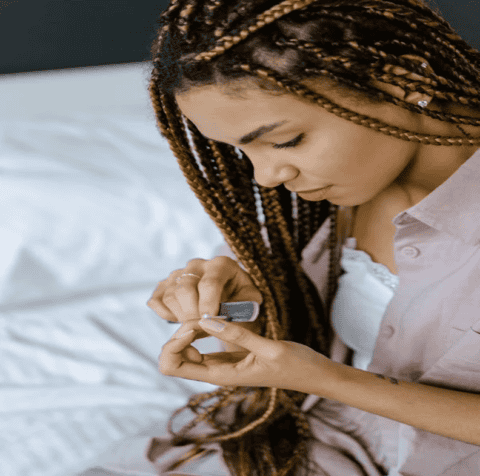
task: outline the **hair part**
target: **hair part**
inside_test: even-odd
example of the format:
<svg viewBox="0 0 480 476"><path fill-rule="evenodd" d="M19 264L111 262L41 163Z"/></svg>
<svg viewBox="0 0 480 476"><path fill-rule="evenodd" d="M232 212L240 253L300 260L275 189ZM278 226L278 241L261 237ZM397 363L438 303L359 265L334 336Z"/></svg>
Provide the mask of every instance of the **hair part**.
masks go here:
<svg viewBox="0 0 480 476"><path fill-rule="evenodd" d="M439 13L420 0L365 1L360 0L245 0L174 0L160 17L158 35L151 49L153 68L150 83L150 94L160 132L168 142L191 188L264 298L259 317L263 335L271 339L297 341L329 357L333 333L330 323L330 308L336 288L339 269L338 244L336 240L336 206L326 201L308 202L280 187L268 189L254 182L252 165L247 156L234 147L204 138L192 122L182 116L174 97L192 88L213 85L238 98L251 87L258 87L271 95L294 94L308 99L338 116L400 139L441 146L480 144L476 138L425 136L399 129L340 107L304 86L305 80L322 78L338 92L374 103L389 102L413 112L456 124L480 126L480 120L422 108L396 98L369 85L372 79L428 94L439 104L458 103L480 110L480 53L467 44ZM202 454L202 443L217 442L222 446L224 460L234 476L295 475L303 468L309 474L308 442L314 438L308 420L300 409L307 394L281 389L242 387L222 387L215 391L192 396L187 405L171 415L169 427L174 447L194 443L194 449L171 466L172 471L191 457ZM301 252L328 217L331 221L329 242L330 256L328 297L324 303L301 267ZM177 413L189 407L197 416L178 433L172 433L171 422ZM383 71L385 64L400 66L426 79L414 81ZM203 421L209 423L217 433L202 437L187 435L188 431ZM418 63L405 59L403 55L424 55L435 72L427 75ZM152 462L157 458L156 443L153 439L149 455ZM218 402L205 408L200 405L213 398Z"/></svg>

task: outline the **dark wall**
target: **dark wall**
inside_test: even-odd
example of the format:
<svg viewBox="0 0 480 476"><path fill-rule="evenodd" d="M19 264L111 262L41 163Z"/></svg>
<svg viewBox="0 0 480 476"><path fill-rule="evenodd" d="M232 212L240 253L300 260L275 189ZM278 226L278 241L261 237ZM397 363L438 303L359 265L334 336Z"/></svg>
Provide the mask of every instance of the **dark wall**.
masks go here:
<svg viewBox="0 0 480 476"><path fill-rule="evenodd" d="M0 2L0 74L89 66L135 62L149 59L150 44L155 37L156 21L160 14L169 4L168 0L21 0L13 2Z"/></svg>
<svg viewBox="0 0 480 476"><path fill-rule="evenodd" d="M149 47L155 36L157 18L170 2L166 0L18 0L16 1L0 1L0 74L100 65L137 62L149 59ZM470 45L480 50L480 36L478 25L480 18L480 0L428 0L430 5L437 6L447 20Z"/></svg>

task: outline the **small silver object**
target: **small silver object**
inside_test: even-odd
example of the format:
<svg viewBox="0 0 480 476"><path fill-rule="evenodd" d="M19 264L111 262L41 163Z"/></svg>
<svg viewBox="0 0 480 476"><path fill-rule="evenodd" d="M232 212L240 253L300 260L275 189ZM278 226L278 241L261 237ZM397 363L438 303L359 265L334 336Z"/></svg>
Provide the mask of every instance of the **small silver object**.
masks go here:
<svg viewBox="0 0 480 476"><path fill-rule="evenodd" d="M428 107L428 101L424 100L423 101L419 101L418 104L420 107L425 108L427 105Z"/></svg>

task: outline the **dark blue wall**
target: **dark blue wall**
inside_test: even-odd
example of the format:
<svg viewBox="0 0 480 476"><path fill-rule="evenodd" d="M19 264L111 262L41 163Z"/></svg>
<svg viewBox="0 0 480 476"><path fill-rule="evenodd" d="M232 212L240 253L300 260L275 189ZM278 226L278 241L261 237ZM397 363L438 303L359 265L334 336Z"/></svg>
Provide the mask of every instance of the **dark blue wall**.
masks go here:
<svg viewBox="0 0 480 476"><path fill-rule="evenodd" d="M168 0L21 0L14 2L0 2L0 74L33 71L144 61L149 58L149 47L155 36L157 17L170 4Z"/></svg>
<svg viewBox="0 0 480 476"><path fill-rule="evenodd" d="M11 0L0 2L0 74L54 69L144 61L149 58L149 47L155 36L156 20L160 13L169 5L169 0ZM480 35L478 27L480 16L480 0L427 0L432 7L437 6L447 20L468 43L480 50Z"/></svg>

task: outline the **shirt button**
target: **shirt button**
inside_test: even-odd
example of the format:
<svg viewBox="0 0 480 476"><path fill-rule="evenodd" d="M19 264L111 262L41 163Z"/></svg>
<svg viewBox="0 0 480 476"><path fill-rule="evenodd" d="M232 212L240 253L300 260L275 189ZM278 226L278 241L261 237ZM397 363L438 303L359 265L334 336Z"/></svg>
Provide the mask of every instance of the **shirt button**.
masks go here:
<svg viewBox="0 0 480 476"><path fill-rule="evenodd" d="M415 247L409 246L405 247L401 250L402 255L409 258L415 258L419 255L420 251Z"/></svg>
<svg viewBox="0 0 480 476"><path fill-rule="evenodd" d="M389 325L385 327L384 335L387 339L388 338L392 337L395 331L393 327Z"/></svg>

